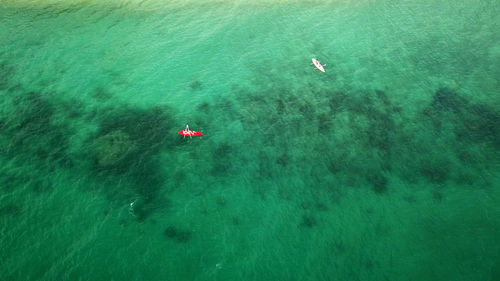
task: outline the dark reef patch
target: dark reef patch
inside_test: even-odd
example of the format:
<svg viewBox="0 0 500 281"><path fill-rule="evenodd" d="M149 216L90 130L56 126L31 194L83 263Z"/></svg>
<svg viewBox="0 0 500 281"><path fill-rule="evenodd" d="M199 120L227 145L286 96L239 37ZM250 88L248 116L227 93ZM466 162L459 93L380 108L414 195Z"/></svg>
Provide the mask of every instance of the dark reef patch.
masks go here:
<svg viewBox="0 0 500 281"><path fill-rule="evenodd" d="M10 159L15 159L19 162L32 164L37 163L40 170L47 172L51 171L57 167L72 167L73 161L68 152L69 145L68 138L74 133L71 129L63 123L55 124L54 120L56 114L55 107L45 93L27 92L14 93L10 96L10 100L15 109L5 116L0 116L0 133L7 141L0 151L1 154Z"/></svg>
<svg viewBox="0 0 500 281"><path fill-rule="evenodd" d="M11 191L16 188L19 187L26 185L30 181L30 177L28 175L22 174L19 175L8 172L0 172L0 188L6 191Z"/></svg>
<svg viewBox="0 0 500 281"><path fill-rule="evenodd" d="M197 110L202 112L204 113L208 113L210 111L211 107L209 103L208 102L205 102L201 103L201 104L197 106Z"/></svg>
<svg viewBox="0 0 500 281"><path fill-rule="evenodd" d="M154 157L161 148L167 147L171 142L168 137L172 131L171 123L171 119L161 108L143 109L122 107L121 109L110 110L100 117L99 129L96 135L92 136L90 140L91 144L94 167L99 173L107 175L118 175L127 173L137 171L136 175L142 178L141 174L149 161L155 161Z"/></svg>
<svg viewBox="0 0 500 281"><path fill-rule="evenodd" d="M74 99L68 102L63 103L59 105L66 116L72 119L78 119L82 117L84 112L84 105L82 101Z"/></svg>
<svg viewBox="0 0 500 281"><path fill-rule="evenodd" d="M496 148L500 148L500 113L490 107L480 104L475 104L468 107L467 113L460 116L462 125L455 128L455 133L458 139L465 141L486 142L492 143Z"/></svg>
<svg viewBox="0 0 500 281"><path fill-rule="evenodd" d="M375 90L375 93L377 97L381 102L382 100L383 105L387 107L391 106L391 103L387 95L384 91L380 90Z"/></svg>
<svg viewBox="0 0 500 281"><path fill-rule="evenodd" d="M251 141L263 147L254 169L263 178L273 178L276 174L296 171L314 182L318 179L318 187L332 193L333 201L338 201L339 188L361 186L381 195L390 192L389 183L395 176L412 183L426 182L441 186L448 182L473 184L476 180L468 175L480 173L480 167L484 162L486 153L491 158L491 146L483 151L482 146L487 143L498 149L500 136L500 116L495 108L485 105L475 105L458 92L449 88L436 88L428 104L415 116L413 110L395 102L402 97L396 93L385 92L385 86L377 89L337 89L331 84L305 83L297 88L278 77L257 75L256 90L235 87L238 91L234 93L235 107L241 110L239 114L242 127L247 131L259 132L262 138L253 136ZM229 168L219 163L217 170L224 172ZM474 166L469 173L463 173L469 164ZM266 151L276 152L271 158ZM460 161L455 161L459 156L456 150L460 150ZM281 129L282 135L274 134ZM412 201L414 197L408 197L408 202ZM287 169L277 169L284 165ZM474 160L470 164L468 158Z"/></svg>
<svg viewBox="0 0 500 281"><path fill-rule="evenodd" d="M276 110L278 115L283 115L285 112L286 108L284 103L282 99L277 99L276 102Z"/></svg>
<svg viewBox="0 0 500 281"><path fill-rule="evenodd" d="M308 201L304 201L300 203L300 205L301 209L306 210L307 210L311 209L312 205L312 202Z"/></svg>
<svg viewBox="0 0 500 281"><path fill-rule="evenodd" d="M164 233L165 237L169 238L181 243L188 243L191 238L191 231L181 230L173 226L170 226L165 229Z"/></svg>
<svg viewBox="0 0 500 281"><path fill-rule="evenodd" d="M435 92L430 106L433 110L440 111L444 111L449 110L456 113L459 112L468 106L468 100L461 96L456 92L448 88L440 88Z"/></svg>
<svg viewBox="0 0 500 281"><path fill-rule="evenodd" d="M396 124L391 113L392 106L385 92L377 90L372 98L371 92L366 94L367 97L362 99L367 103L371 103L369 109L366 110L365 114L369 123L368 129L366 130L365 135L366 144L368 147L377 149L379 153L378 154L387 165L382 165L390 171L391 155L396 139L400 138L402 134L402 130Z"/></svg>
<svg viewBox="0 0 500 281"><path fill-rule="evenodd" d="M345 109L345 101L348 97L348 95L346 93L342 92L334 92L329 99L329 104L330 110L334 113L341 111L343 109Z"/></svg>
<svg viewBox="0 0 500 281"><path fill-rule="evenodd" d="M136 221L142 222L146 220L150 215L152 213L157 210L164 208L169 203L168 200L162 199L164 200L158 200L160 199L153 196L157 194L146 193L148 192L141 192L139 189L138 193L142 195L142 197L135 200L135 204L132 211L133 216L138 220ZM151 188L147 187L147 182L145 185L146 191L151 190ZM134 186L133 187L134 189L138 189ZM157 191L154 188L153 191Z"/></svg>
<svg viewBox="0 0 500 281"><path fill-rule="evenodd" d="M331 128L332 128L333 120L334 115L323 113L318 115L318 132L321 134L323 134L327 132L330 132Z"/></svg>
<svg viewBox="0 0 500 281"><path fill-rule="evenodd" d="M442 192L438 191L436 191L436 190L432 192L432 196L435 201L440 202L442 201L444 196L443 196Z"/></svg>
<svg viewBox="0 0 500 281"><path fill-rule="evenodd" d="M225 207L227 204L227 200L224 196L220 196L216 198L216 204L220 207Z"/></svg>
<svg viewBox="0 0 500 281"><path fill-rule="evenodd" d="M111 99L112 95L107 89L102 87L97 87L99 88L96 88L92 95L92 97L100 101L106 101L110 99Z"/></svg>
<svg viewBox="0 0 500 281"><path fill-rule="evenodd" d="M212 157L213 161L212 168L212 174L217 176L226 175L229 171L231 167L231 154L234 150L230 144L226 143L218 143L212 153Z"/></svg>
<svg viewBox="0 0 500 281"><path fill-rule="evenodd" d="M15 216L21 213L21 211L22 211L20 207L14 204L10 203L6 204L2 204L2 206L0 206L0 216Z"/></svg>
<svg viewBox="0 0 500 281"><path fill-rule="evenodd" d="M310 215L303 215L301 220L300 227L304 227L311 228L317 225L317 221L316 218Z"/></svg>
<svg viewBox="0 0 500 281"><path fill-rule="evenodd" d="M328 168L329 172L333 174L341 172L344 169L345 163L344 164L345 158L347 156L342 156L342 155L338 157L337 157L328 164Z"/></svg>
<svg viewBox="0 0 500 281"><path fill-rule="evenodd" d="M47 192L52 190L52 186L51 182L47 179L44 180L40 179L36 179L36 180L30 183L30 186L33 191L39 193Z"/></svg>
<svg viewBox="0 0 500 281"><path fill-rule="evenodd" d="M320 211L324 212L328 211L328 206L325 204L321 202L316 202L316 205L315 206L318 211Z"/></svg>
<svg viewBox="0 0 500 281"><path fill-rule="evenodd" d="M348 248L344 243L340 242L334 242L333 245L333 251L337 254L344 254L348 252Z"/></svg>
<svg viewBox="0 0 500 281"><path fill-rule="evenodd" d="M280 155L276 161L276 163L282 166L284 166L288 165L289 160L287 154L284 153Z"/></svg>
<svg viewBox="0 0 500 281"><path fill-rule="evenodd" d="M11 80L15 73L15 69L13 66L3 62L0 62L0 90L3 90L8 88L10 83L11 83Z"/></svg>
<svg viewBox="0 0 500 281"><path fill-rule="evenodd" d="M299 132L299 138L308 133L312 140L316 137L320 138L322 145L314 140L310 145L321 147L321 155L330 159L324 164L322 160L316 169L319 174L329 172L339 178L341 185L359 185L359 179L369 179L373 190L380 194L385 192L387 187L387 177L381 174L392 172L394 160L394 152L400 139L404 139L405 134L401 125L394 120L394 107L386 92L379 90L367 90L346 92L315 87L305 87L297 90L287 88L273 82L271 88L265 86L257 92L251 92L241 89L237 96L238 104L242 104L244 108L241 119L244 128L253 129L257 127L280 128L284 133L280 137L273 130L264 131L262 144L276 150L281 144L280 150L286 149L287 143L295 143L294 134ZM284 166L301 165L301 161L291 162L289 154L278 154L278 158L270 159L264 155L259 158L260 176L268 178L273 176L272 169L267 162L274 161L279 165ZM340 147L338 143L325 141L321 138L330 137L336 130L339 124L343 130L350 130L346 135L351 135L353 139L346 140ZM355 145L359 144L364 152L358 155L350 155L346 152L351 142ZM304 160L319 156L314 153L308 153ZM304 95L313 96L313 99L303 99ZM376 170L380 175L372 175L372 170ZM369 167L365 166L371 162L376 163ZM401 117L398 111L397 118ZM329 191L334 189L326 187Z"/></svg>
<svg viewBox="0 0 500 281"><path fill-rule="evenodd" d="M374 91L360 91L347 95L342 93L338 93L334 96L330 98L330 108L338 112L343 111L351 117L348 119L354 121L349 125L352 133L362 146L367 153L362 156L350 157L341 152L333 155L333 160L330 160L327 167L331 174L335 174L344 175L347 181L345 184L350 185L356 185L356 178L362 177L372 186L372 190L378 194L384 194L387 190L387 177L381 173L391 172L394 161L393 152L397 145L398 140L404 138L404 132L399 124L398 126L393 118L393 106L386 93L380 90ZM358 119L361 122L353 122Z"/></svg>
<svg viewBox="0 0 500 281"><path fill-rule="evenodd" d="M440 88L434 94L431 102L422 112L422 121L424 126L429 129L429 133L433 134L438 138L442 138L455 143L450 143L448 151L454 154L454 158L458 159L462 167L460 171L448 161L439 161L439 159L431 159L426 151L422 151L422 157L419 161L421 165L418 169L421 175L432 183L441 184L449 180L459 184L472 185L480 178L476 175L484 170L483 161L491 161L491 152L500 148L500 113L493 107L483 104L474 104L456 91L448 88ZM447 153L443 151L436 154Z"/></svg>
<svg viewBox="0 0 500 281"><path fill-rule="evenodd" d="M449 177L449 166L446 162L442 162L424 161L420 168L420 173L428 180L433 183L435 183L440 184L445 182Z"/></svg>
<svg viewBox="0 0 500 281"><path fill-rule="evenodd" d="M473 104L456 92L447 88L442 88L435 91L431 104L422 112L428 121L429 120L436 130L440 133L443 122L453 123L454 133L458 141L469 142L489 143L498 148L500 145L500 113L492 107L482 104Z"/></svg>
<svg viewBox="0 0 500 281"><path fill-rule="evenodd" d="M416 203L417 201L416 197L413 195L405 195L407 196L403 196L403 200L404 200L409 203Z"/></svg>
<svg viewBox="0 0 500 281"><path fill-rule="evenodd" d="M313 105L312 104L308 102L304 102L303 104L299 105L298 110L299 108L299 111L304 118L309 121L313 119L314 117L314 113L315 109Z"/></svg>
<svg viewBox="0 0 500 281"><path fill-rule="evenodd" d="M372 189L375 193L380 194L384 194L387 190L387 186L388 182L387 177L380 173L375 173L371 174L368 174L366 177L367 181L372 185Z"/></svg>
<svg viewBox="0 0 500 281"><path fill-rule="evenodd" d="M156 153L161 147L165 145L169 135L172 131L172 119L166 109L158 107L148 108L144 109L140 108L130 108L122 105L118 108L113 109L105 113L100 119L98 136L103 136L118 131L122 131L128 135L137 145L138 152L146 153Z"/></svg>
<svg viewBox="0 0 500 281"><path fill-rule="evenodd" d="M382 156L388 155L392 146L392 142L391 135L392 131L394 128L391 123L392 119L386 119L385 115L381 115L381 119L376 118L371 120L370 124L370 128L366 132L366 142L367 146L381 150L380 151Z"/></svg>
<svg viewBox="0 0 500 281"><path fill-rule="evenodd" d="M261 178L265 178L269 179L273 177L274 175L273 163L269 155L263 152L259 152L258 169L258 174ZM265 189L261 186L258 187L259 193L264 192Z"/></svg>
<svg viewBox="0 0 500 281"><path fill-rule="evenodd" d="M88 139L87 147L91 147L88 156L92 171L99 177L114 184L124 180L130 183L131 188L138 194L142 196L143 203L134 210L141 221L146 218L151 210L151 205L164 181L163 174L158 161L160 151L171 148L176 145L175 140L170 137L174 131L172 125L172 119L165 109L157 107L149 108L136 108L120 105L120 107L104 110L102 115L96 116L100 122L98 131Z"/></svg>
<svg viewBox="0 0 500 281"><path fill-rule="evenodd" d="M238 217L232 217L231 222L234 226L236 226L240 225L241 222L240 221Z"/></svg>

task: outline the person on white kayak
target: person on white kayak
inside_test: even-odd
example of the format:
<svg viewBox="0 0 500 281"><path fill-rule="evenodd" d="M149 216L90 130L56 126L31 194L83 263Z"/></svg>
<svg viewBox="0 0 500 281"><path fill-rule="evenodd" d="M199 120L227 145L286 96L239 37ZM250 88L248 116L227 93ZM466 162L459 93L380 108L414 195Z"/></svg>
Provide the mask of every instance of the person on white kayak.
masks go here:
<svg viewBox="0 0 500 281"><path fill-rule="evenodd" d="M314 58L312 58L312 64L318 69L322 72L325 72L325 70L323 66L326 66L326 64L323 65L319 62L320 61Z"/></svg>
<svg viewBox="0 0 500 281"><path fill-rule="evenodd" d="M320 61L318 59L317 62L321 65ZM326 66L328 64L322 64L322 66ZM313 63L310 64L313 65Z"/></svg>

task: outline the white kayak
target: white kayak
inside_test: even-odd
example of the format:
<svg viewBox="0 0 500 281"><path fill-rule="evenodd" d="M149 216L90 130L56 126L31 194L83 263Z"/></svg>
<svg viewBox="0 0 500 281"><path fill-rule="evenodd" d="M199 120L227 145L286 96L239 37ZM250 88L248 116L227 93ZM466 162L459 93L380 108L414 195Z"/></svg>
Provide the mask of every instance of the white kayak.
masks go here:
<svg viewBox="0 0 500 281"><path fill-rule="evenodd" d="M315 67L319 69L320 71L325 72L324 68L323 67L319 61L314 58L312 58L312 61Z"/></svg>

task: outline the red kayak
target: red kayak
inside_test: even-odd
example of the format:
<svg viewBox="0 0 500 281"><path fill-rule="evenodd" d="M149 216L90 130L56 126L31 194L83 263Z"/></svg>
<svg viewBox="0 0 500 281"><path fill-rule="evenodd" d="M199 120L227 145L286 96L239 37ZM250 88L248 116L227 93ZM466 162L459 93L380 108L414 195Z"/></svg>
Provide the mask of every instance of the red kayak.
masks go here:
<svg viewBox="0 0 500 281"><path fill-rule="evenodd" d="M180 130L182 131L178 131L178 134L185 136L198 136L203 135L203 133L195 131L187 130Z"/></svg>
<svg viewBox="0 0 500 281"><path fill-rule="evenodd" d="M199 136L203 135L203 133L195 131L190 130L188 125L187 125L185 130L178 131L178 134L185 136L183 137L188 136L190 137L195 136Z"/></svg>

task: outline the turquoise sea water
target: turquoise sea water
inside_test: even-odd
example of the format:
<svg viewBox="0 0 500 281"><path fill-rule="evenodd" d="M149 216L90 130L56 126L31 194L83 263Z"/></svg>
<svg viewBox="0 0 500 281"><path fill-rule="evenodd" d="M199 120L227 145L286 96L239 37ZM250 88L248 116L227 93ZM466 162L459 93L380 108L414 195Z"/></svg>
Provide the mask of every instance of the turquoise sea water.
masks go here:
<svg viewBox="0 0 500 281"><path fill-rule="evenodd" d="M499 4L495 1L285 1L98 1L0 0L0 280L457 280L500 280L500 154L500 61ZM185 140L176 133L187 125L205 136ZM310 63L313 56L325 63L326 74L318 72Z"/></svg>

